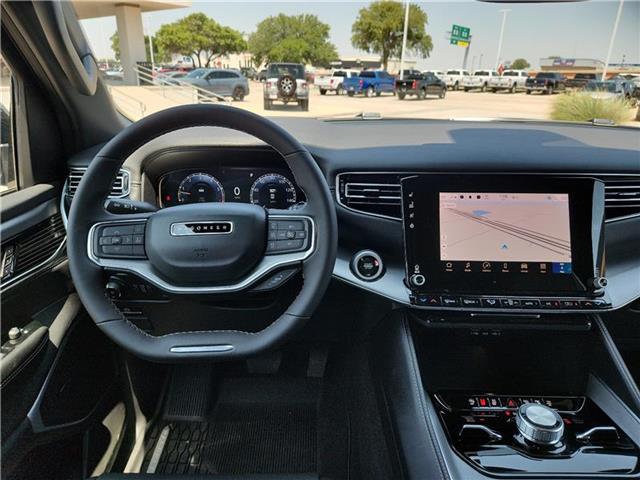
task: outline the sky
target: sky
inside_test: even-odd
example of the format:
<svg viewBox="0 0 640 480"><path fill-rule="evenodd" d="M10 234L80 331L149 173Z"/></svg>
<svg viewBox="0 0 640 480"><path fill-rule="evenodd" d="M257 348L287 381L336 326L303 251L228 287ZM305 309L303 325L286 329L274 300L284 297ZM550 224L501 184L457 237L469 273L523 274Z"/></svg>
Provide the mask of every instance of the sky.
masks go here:
<svg viewBox="0 0 640 480"><path fill-rule="evenodd" d="M428 59L418 59L409 53L408 58L417 60L419 69L444 69L462 66L464 48L450 45L447 36L453 23L470 27L472 37L468 67L492 67L496 61L502 16L501 9L508 9L501 57L501 61L508 61L520 57L527 59L534 68L538 67L540 58L551 56L571 58L591 58L605 60L619 4L618 0L610 0L549 4L501 4L464 0L444 2L416 2L428 15L427 32L432 36L434 47ZM258 23L266 17L283 13L291 15L305 13L314 14L331 27L330 39L336 46L341 57L366 57L370 55L354 48L350 41L351 27L361 9L370 2L342 1L290 1L216 2L195 0L191 7L143 14L145 32L155 32L162 24L172 22L193 12L204 12L218 22L248 34L254 31ZM640 63L640 0L625 0L611 56L612 63ZM83 20L82 25L98 58L112 57L109 38L116 30L115 17L104 18Z"/></svg>

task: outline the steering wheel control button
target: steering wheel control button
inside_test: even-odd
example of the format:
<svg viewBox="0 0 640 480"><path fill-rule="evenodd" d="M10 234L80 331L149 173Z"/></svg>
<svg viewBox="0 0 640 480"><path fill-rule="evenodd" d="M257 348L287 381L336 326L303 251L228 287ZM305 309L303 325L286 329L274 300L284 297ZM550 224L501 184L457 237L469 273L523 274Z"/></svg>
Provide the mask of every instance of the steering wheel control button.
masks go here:
<svg viewBox="0 0 640 480"><path fill-rule="evenodd" d="M527 440L538 445L547 446L553 445L562 440L564 432L564 422L558 413L553 409L541 404L535 403L525 403L518 408L516 415L516 425L520 434Z"/></svg>
<svg viewBox="0 0 640 480"><path fill-rule="evenodd" d="M277 254L297 252L302 251L308 248L308 241L310 228L310 224L306 219L284 220L269 219L268 224L268 239L266 251L267 254Z"/></svg>
<svg viewBox="0 0 640 480"><path fill-rule="evenodd" d="M374 281L381 277L384 272L384 267L382 259L376 252L369 250L362 250L355 254L352 259L350 265L352 273L361 280L371 282L369 281Z"/></svg>
<svg viewBox="0 0 640 480"><path fill-rule="evenodd" d="M276 272L260 283L251 290L254 292L259 292L275 290L284 284L299 271L297 268L291 268Z"/></svg>
<svg viewBox="0 0 640 480"><path fill-rule="evenodd" d="M136 223L138 224L114 225L109 225L98 227L94 242L98 243L94 246L94 251L97 257L106 258L146 258L144 246L145 240L145 223Z"/></svg>

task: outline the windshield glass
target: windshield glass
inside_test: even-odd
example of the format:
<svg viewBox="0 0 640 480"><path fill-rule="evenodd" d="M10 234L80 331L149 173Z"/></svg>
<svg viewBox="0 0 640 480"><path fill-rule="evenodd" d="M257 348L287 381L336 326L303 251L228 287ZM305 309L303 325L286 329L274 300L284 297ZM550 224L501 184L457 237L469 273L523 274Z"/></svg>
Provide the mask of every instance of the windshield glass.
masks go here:
<svg viewBox="0 0 640 480"><path fill-rule="evenodd" d="M304 78L304 67L301 65L272 64L271 64L267 68L267 73L269 77L279 77L283 75L289 75L295 78Z"/></svg>
<svg viewBox="0 0 640 480"><path fill-rule="evenodd" d="M640 83L629 82L630 91L612 107L603 96L576 117L573 105L557 106L584 100L585 81L640 77L640 0L608 1L509 3L474 1L358 0L343 2L307 0L300 2L280 1L248 2L241 0L147 2L120 18L119 8L100 8L104 2L73 0L83 28L115 105L126 117L135 120L172 105L219 101L269 117L312 117L326 119L359 119L363 111L383 119L413 118L432 119L516 119L542 121L601 119L615 109L616 125L640 126L635 114L640 97ZM401 100L395 93L396 80L417 78L417 72L435 72L440 81L420 96L411 93ZM295 90L287 90L286 103L280 78L287 73L298 80ZM208 78L208 71L237 69L239 76L212 76L208 82L190 80ZM490 80L494 76L511 78L508 82ZM184 70L184 76L165 73ZM618 7L623 7L617 25Z"/></svg>

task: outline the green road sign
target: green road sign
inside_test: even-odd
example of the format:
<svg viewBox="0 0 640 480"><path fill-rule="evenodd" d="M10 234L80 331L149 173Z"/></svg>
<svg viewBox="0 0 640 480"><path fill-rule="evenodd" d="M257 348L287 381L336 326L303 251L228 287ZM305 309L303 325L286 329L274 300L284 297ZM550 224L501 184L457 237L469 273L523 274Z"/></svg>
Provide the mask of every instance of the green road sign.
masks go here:
<svg viewBox="0 0 640 480"><path fill-rule="evenodd" d="M452 26L450 40L451 45L468 46L470 41L470 28L454 24Z"/></svg>

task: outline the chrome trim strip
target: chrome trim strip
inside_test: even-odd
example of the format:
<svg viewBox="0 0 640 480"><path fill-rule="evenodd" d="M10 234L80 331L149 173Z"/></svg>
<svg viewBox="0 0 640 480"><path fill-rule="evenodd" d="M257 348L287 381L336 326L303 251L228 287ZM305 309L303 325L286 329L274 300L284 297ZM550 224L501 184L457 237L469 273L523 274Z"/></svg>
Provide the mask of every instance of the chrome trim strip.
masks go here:
<svg viewBox="0 0 640 480"><path fill-rule="evenodd" d="M124 198L129 196L131 191L130 172L124 168L120 168L117 175L122 174L123 190L122 194L116 195L109 195L108 198ZM65 183L63 192L63 196L68 196L68 180L70 175L72 171L79 171L86 172L88 167L71 167L67 175ZM126 190L124 187L126 183Z"/></svg>
<svg viewBox="0 0 640 480"><path fill-rule="evenodd" d="M219 353L226 352L234 350L234 346L226 344L227 345L213 345L191 346L182 346L171 347L170 350L173 353Z"/></svg>
<svg viewBox="0 0 640 480"><path fill-rule="evenodd" d="M634 173L586 173L540 172L477 172L471 171L457 172L401 171L346 171L336 174L335 188L336 200L341 207L359 214L369 216L383 218L396 221L402 221L402 218L395 217L379 214L370 213L355 209L347 206L341 202L340 197L339 185L341 175L398 175L396 176L407 175L436 174L448 174L491 175L558 176L594 177L604 182L603 177L636 177L640 178L640 174ZM639 213L606 219L604 223L611 223L637 217L640 217L640 211ZM386 185L397 185L395 184L383 184Z"/></svg>
<svg viewBox="0 0 640 480"><path fill-rule="evenodd" d="M310 244L308 250L292 253L269 255L264 256L253 272L239 282L231 285L205 286L193 286L185 287L171 284L156 274L150 262L144 259L97 258L92 250L95 231L99 226L122 223L142 222L147 220L144 218L133 218L124 220L101 222L94 224L91 228L87 237L87 255L96 265L107 269L132 273L148 281L158 288L169 293L180 294L200 294L237 292L245 289L269 273L279 268L299 263L305 260L315 251L316 235L316 226L313 218L305 215L269 215L268 219L284 220L307 219L311 225Z"/></svg>

